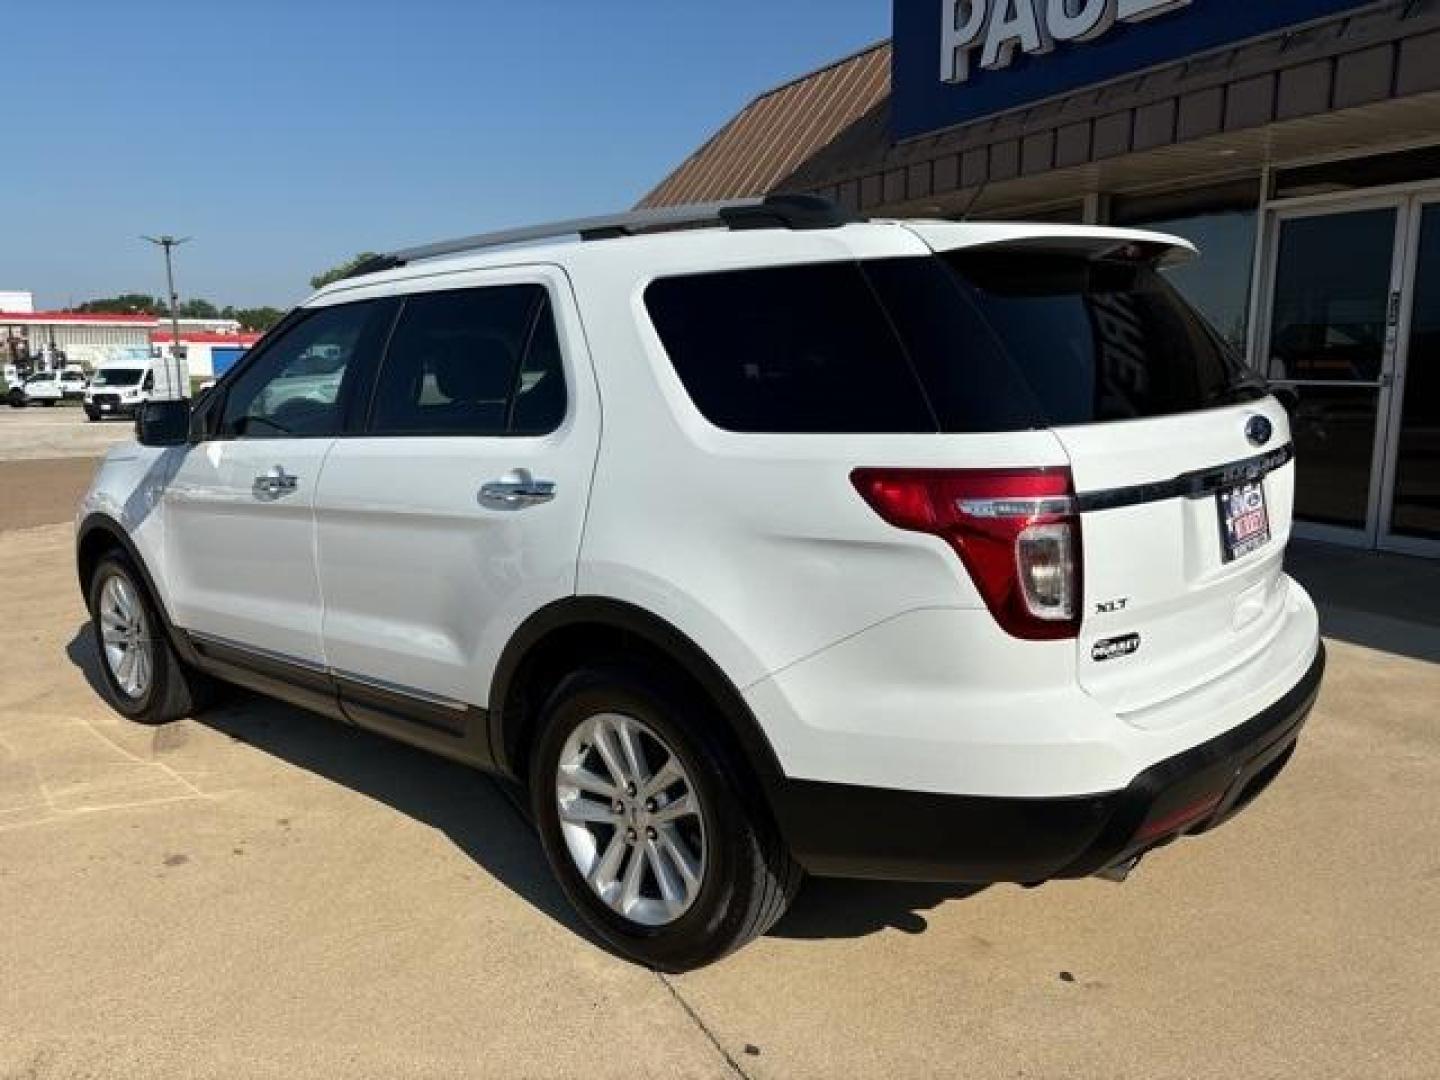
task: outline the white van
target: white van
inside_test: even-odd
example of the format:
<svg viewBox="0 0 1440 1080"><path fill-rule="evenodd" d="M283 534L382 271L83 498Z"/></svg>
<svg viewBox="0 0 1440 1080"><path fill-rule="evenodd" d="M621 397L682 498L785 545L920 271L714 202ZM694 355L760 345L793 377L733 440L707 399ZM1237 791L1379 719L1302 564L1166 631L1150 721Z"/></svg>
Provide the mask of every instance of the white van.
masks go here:
<svg viewBox="0 0 1440 1080"><path fill-rule="evenodd" d="M143 403L154 398L189 397L183 370L177 373L174 362L157 358L128 358L107 362L96 369L84 396L84 410L89 420L96 421L112 417L133 417Z"/></svg>

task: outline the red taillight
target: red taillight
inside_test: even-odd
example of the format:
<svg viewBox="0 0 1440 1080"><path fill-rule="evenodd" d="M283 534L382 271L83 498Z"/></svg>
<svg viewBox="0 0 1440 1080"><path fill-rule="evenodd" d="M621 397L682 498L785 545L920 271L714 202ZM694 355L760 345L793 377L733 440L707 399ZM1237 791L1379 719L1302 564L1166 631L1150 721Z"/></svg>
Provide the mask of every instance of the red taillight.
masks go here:
<svg viewBox="0 0 1440 1080"><path fill-rule="evenodd" d="M860 468L850 474L853 484L865 500L892 526L942 537L957 551L992 614L1006 631L1019 638L1035 640L1076 637L1080 620L1080 521L1075 511L1071 474L1067 467L1020 469L952 470Z"/></svg>

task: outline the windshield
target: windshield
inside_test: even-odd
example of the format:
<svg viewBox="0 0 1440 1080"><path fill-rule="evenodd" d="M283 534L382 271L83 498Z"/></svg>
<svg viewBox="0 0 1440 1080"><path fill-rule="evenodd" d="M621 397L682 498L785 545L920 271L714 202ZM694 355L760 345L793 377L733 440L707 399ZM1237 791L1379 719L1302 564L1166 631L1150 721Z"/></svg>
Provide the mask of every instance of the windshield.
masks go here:
<svg viewBox="0 0 1440 1080"><path fill-rule="evenodd" d="M97 370L92 381L92 386L133 386L139 382L143 374L143 369L120 369L110 368Z"/></svg>

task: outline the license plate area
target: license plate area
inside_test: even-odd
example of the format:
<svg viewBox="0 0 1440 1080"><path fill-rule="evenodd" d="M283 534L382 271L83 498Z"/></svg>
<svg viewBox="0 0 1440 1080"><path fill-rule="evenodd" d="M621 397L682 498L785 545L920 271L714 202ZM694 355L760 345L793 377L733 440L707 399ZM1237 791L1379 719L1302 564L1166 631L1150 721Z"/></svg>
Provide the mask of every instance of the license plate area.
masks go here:
<svg viewBox="0 0 1440 1080"><path fill-rule="evenodd" d="M1249 554L1264 546L1271 539L1271 534L1263 482L1256 480L1221 489L1216 495L1218 507L1222 554L1225 562L1230 562Z"/></svg>

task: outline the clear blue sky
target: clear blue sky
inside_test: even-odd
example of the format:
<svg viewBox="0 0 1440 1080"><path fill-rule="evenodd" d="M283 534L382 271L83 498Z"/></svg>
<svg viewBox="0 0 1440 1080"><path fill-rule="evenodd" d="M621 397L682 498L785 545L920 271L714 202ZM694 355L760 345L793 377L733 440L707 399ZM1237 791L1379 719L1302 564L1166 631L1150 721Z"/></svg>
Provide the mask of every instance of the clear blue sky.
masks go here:
<svg viewBox="0 0 1440 1080"><path fill-rule="evenodd" d="M47 308L124 291L163 292L159 253L136 238L143 233L193 234L177 261L181 297L203 296L220 304L288 306L304 295L310 275L354 253L507 225L629 207L756 93L889 34L891 0L185 0L55 0L11 5L4 16L4 167L0 171L0 288L32 289Z"/></svg>

